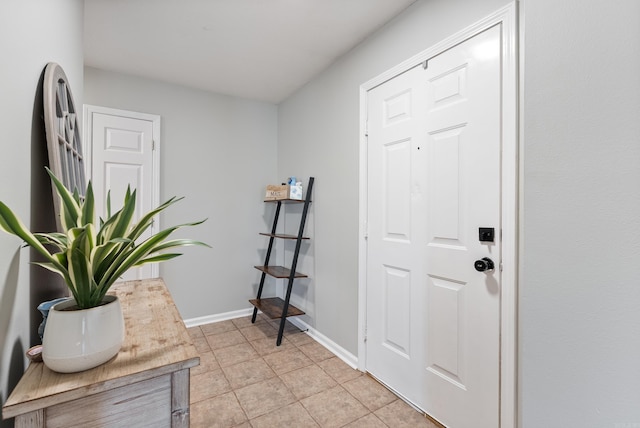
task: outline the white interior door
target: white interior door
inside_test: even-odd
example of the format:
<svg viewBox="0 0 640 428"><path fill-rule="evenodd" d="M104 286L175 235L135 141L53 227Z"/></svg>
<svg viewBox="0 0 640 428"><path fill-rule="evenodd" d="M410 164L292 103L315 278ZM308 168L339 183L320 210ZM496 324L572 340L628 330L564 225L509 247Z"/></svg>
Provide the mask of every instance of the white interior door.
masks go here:
<svg viewBox="0 0 640 428"><path fill-rule="evenodd" d="M159 126L159 116L145 115L139 113L93 107L85 108L88 127L85 140L90 146L91 179L94 187L97 213L102 216L106 214L106 195L110 191L112 214L122 207L124 197L128 186L136 190L136 211L134 221L158 205L157 184L158 177L154 138ZM123 280L150 278L158 276L157 264L152 264L129 270L123 277ZM140 238L145 239L158 229L155 224Z"/></svg>
<svg viewBox="0 0 640 428"><path fill-rule="evenodd" d="M427 69L418 66L370 91L368 101L368 184L367 308L366 367L369 372L445 425L454 428L499 426L501 239L501 57L500 30L498 25L479 34L429 60ZM476 271L475 262L486 257L495 262L495 270ZM493 228L494 238L480 237L480 228Z"/></svg>

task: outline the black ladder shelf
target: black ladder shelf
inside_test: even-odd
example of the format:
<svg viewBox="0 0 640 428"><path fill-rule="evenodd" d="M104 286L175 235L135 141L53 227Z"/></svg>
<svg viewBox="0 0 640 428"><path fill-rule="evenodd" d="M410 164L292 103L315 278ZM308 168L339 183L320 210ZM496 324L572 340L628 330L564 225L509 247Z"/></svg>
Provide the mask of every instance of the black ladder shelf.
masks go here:
<svg viewBox="0 0 640 428"><path fill-rule="evenodd" d="M256 299L248 300L254 306L252 318L252 323L255 323L258 310L260 310L271 319L280 318L280 322L276 345L280 347L287 317L303 315L303 311L290 304L291 292L295 278L304 278L308 276L296 271L297 263L302 240L306 239L303 234L314 181L314 177L310 177L308 184L305 198L301 200L286 199L282 200L264 201L277 203L271 233L260 233L270 237L264 265L254 267L262 272ZM297 235L276 234L276 230L282 203L304 203L303 210ZM295 248L290 268L281 266L270 266L269 264L273 243L276 238L296 240ZM261 298L266 275L281 279L288 278L288 282L285 299L276 297L268 298Z"/></svg>

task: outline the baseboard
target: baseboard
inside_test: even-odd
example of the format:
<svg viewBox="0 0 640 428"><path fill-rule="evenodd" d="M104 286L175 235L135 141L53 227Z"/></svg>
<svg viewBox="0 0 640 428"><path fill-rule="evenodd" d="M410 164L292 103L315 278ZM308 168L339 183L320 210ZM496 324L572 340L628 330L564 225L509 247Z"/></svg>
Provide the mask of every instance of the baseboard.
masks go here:
<svg viewBox="0 0 640 428"><path fill-rule="evenodd" d="M354 369L358 370L358 358L354 355L343 348L321 333L316 330L299 318L295 317L287 319L293 324L300 329L307 332L308 335L327 349L347 364Z"/></svg>
<svg viewBox="0 0 640 428"><path fill-rule="evenodd" d="M246 309L217 314L182 320L187 328L198 326L211 323L219 322L227 320L239 318L252 315L253 311L253 308Z"/></svg>
<svg viewBox="0 0 640 428"><path fill-rule="evenodd" d="M358 358L354 355L331 340L297 317L287 319L293 324L301 330L306 332L309 336L354 369L358 369ZM249 316L253 314L253 308L249 308L241 310L229 312L182 320L187 328L212 323Z"/></svg>

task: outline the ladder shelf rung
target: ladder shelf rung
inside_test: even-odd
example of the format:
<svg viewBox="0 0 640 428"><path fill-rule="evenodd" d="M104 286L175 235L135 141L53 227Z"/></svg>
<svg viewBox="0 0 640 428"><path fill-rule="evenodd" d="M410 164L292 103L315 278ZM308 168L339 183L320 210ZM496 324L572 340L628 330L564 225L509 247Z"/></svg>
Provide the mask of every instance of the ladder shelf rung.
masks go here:
<svg viewBox="0 0 640 428"><path fill-rule="evenodd" d="M281 266L255 266L255 268L275 278L281 279L282 278L290 278L291 270L285 267ZM305 278L309 276L298 272L295 272L294 278Z"/></svg>
<svg viewBox="0 0 640 428"><path fill-rule="evenodd" d="M266 236L283 239L290 239L294 240L298 238L296 235L282 234L262 233L258 233L261 235ZM306 240L310 239L311 238L305 237L300 238Z"/></svg>
<svg viewBox="0 0 640 428"><path fill-rule="evenodd" d="M306 203L305 199L265 199L264 202L269 203L274 203L279 202L287 204L290 203L294 203L292 204L299 203ZM311 200L309 200L308 203L311 203Z"/></svg>
<svg viewBox="0 0 640 428"><path fill-rule="evenodd" d="M284 301L280 298L275 297L273 298L252 299L248 301L270 318L273 319L281 318L284 307ZM287 317L304 315L306 313L291 304L288 305Z"/></svg>

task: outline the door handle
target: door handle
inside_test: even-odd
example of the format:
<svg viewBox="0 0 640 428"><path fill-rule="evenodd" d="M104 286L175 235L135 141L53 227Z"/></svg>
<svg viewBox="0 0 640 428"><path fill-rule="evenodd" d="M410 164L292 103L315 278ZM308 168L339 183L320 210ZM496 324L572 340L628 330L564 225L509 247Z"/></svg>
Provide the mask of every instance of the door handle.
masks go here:
<svg viewBox="0 0 640 428"><path fill-rule="evenodd" d="M488 257L484 257L484 258L475 261L474 264L474 268L479 272L493 271L495 267L495 265L493 261L489 258Z"/></svg>

